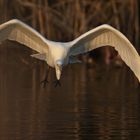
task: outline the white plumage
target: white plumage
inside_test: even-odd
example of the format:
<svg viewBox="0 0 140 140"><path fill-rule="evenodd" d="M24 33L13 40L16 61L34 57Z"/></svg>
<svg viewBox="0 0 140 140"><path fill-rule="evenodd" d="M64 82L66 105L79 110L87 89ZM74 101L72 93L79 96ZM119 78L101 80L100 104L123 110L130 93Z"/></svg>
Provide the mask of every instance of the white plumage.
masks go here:
<svg viewBox="0 0 140 140"><path fill-rule="evenodd" d="M108 25L102 25L91 30L82 35L74 40L73 41L64 43L51 41L46 39L42 36L36 31L32 28L22 22L18 20L14 19L7 22L1 25L0 26L0 42L1 42L7 39L16 41L38 52L38 54L32 55L32 56L37 58L41 60L45 60L49 66L54 67L56 70L56 74L57 80L59 80L61 75L62 68L63 66L68 64L69 63L74 63L78 62L77 60L72 58L72 56L75 56L79 54L85 53L94 49L104 46L111 46L115 48L118 52L122 59L130 68L134 73L140 82L140 58L137 52L133 46L127 38L120 32L114 28Z"/></svg>

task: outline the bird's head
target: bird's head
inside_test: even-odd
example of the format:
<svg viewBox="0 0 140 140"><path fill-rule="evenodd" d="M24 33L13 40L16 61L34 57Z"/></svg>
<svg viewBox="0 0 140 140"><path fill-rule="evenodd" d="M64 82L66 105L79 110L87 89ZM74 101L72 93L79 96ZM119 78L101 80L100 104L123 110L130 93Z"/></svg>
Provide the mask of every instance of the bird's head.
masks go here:
<svg viewBox="0 0 140 140"><path fill-rule="evenodd" d="M56 76L58 81L60 79L63 66L63 61L61 60L57 60L56 63L55 67L56 71Z"/></svg>

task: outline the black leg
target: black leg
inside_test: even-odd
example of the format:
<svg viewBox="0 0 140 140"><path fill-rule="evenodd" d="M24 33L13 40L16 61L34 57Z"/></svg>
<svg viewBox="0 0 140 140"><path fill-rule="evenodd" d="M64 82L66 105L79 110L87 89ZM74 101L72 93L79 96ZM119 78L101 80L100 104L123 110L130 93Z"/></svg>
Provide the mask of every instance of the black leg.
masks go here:
<svg viewBox="0 0 140 140"><path fill-rule="evenodd" d="M45 88L46 84L50 82L48 82L48 77L50 69L50 68L49 66L46 72L46 75L43 81L41 81L41 85L42 83L44 88Z"/></svg>
<svg viewBox="0 0 140 140"><path fill-rule="evenodd" d="M54 80L54 85L55 87L60 86L61 86L60 80L56 80L55 82Z"/></svg>

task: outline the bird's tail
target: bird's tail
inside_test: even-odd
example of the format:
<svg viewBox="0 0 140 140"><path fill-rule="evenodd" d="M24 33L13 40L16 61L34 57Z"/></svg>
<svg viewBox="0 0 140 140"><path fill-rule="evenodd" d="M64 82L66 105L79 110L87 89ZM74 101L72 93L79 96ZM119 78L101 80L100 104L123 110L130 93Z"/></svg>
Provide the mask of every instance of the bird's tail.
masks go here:
<svg viewBox="0 0 140 140"><path fill-rule="evenodd" d="M38 54L34 54L30 56L40 60L44 60L45 62L46 58L46 54L44 53L36 53Z"/></svg>

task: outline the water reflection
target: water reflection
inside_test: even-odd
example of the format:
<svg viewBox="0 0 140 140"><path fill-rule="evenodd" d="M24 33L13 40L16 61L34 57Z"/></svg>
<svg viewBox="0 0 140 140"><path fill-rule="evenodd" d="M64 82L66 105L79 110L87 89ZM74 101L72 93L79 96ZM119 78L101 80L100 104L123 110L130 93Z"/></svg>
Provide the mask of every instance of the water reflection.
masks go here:
<svg viewBox="0 0 140 140"><path fill-rule="evenodd" d="M40 82L43 78L43 74L45 74L46 64L30 57L31 50L24 47L24 46L9 42L4 42L0 48L0 79L1 77L0 86L0 140L14 140L18 139L39 140L88 140L92 139L101 140L133 140L131 139L140 140L140 98L138 85L137 81L130 70L126 67L119 69L114 68L113 66L107 67L101 65L94 68L89 69L83 64L74 65L66 67L63 72L62 83L62 88L54 88L52 83L50 82L48 86L44 89L40 86ZM55 75L53 70L49 78L51 81L55 80Z"/></svg>

